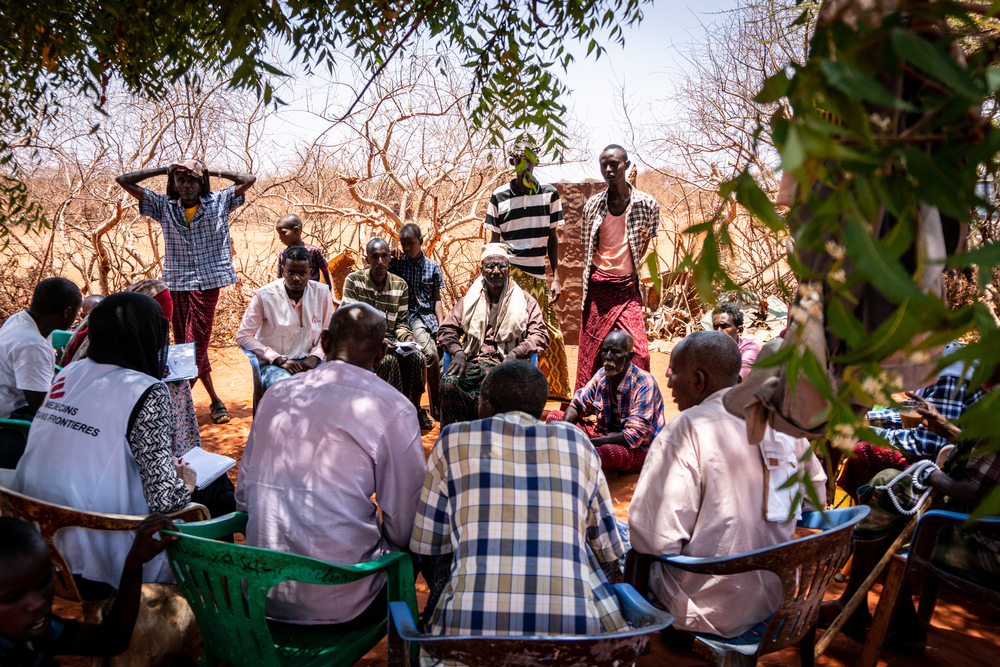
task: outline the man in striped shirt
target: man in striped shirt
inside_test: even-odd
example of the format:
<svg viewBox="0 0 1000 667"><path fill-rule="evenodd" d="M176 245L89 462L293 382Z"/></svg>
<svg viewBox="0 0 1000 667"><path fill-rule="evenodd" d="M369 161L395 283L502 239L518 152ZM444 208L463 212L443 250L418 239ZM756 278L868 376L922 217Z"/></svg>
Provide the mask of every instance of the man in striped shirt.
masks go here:
<svg viewBox="0 0 1000 667"><path fill-rule="evenodd" d="M549 338L549 345L539 356L539 367L546 376L549 386L549 396L551 400L569 401L571 397L565 347L559 321L553 305L560 297L560 282L557 228L563 224L562 208L558 193L552 185L539 183L532 173L537 163L536 148L530 141L521 138L509 150L509 162L516 170L516 179L494 190L483 226L490 232L490 243L505 243L509 248L510 277L537 301L542 310ZM552 269L551 287L545 283L545 259L547 255Z"/></svg>
<svg viewBox="0 0 1000 667"><path fill-rule="evenodd" d="M389 245L382 239L374 237L366 247L368 268L352 273L346 278L343 291L343 305L358 302L369 304L386 317L386 344L388 351L375 370L378 376L393 386L409 399L417 410L421 430L431 430L434 424L427 412L419 407L424 387L424 356L418 348L403 354L397 352L396 343L416 342L407 324L409 293L407 284L403 279L388 272L390 257Z"/></svg>

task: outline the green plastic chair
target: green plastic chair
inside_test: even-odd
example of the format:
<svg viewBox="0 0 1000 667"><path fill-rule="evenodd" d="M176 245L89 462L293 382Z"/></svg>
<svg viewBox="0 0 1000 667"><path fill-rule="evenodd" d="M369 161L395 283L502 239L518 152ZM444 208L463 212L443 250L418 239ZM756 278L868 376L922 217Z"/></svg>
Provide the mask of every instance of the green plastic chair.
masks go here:
<svg viewBox="0 0 1000 667"><path fill-rule="evenodd" d="M339 585L357 581L378 572L386 572L388 601L405 601L416 615L415 585L410 555L398 552L389 554L369 563L341 566L298 555L216 541L233 533L245 533L248 514L236 512L210 521L178 524L180 538L167 547L170 564L182 593L188 601L201 629L204 645L201 666L208 667L222 661L233 667L306 667L316 665L352 665L378 644L386 634L386 619L355 632L337 632L323 626L278 624L267 621L264 614L265 599L270 589L280 582L289 581L326 585Z"/></svg>
<svg viewBox="0 0 1000 667"><path fill-rule="evenodd" d="M72 332L61 330L55 330L51 332L51 338L53 347L57 353L60 353L72 337Z"/></svg>
<svg viewBox="0 0 1000 667"><path fill-rule="evenodd" d="M15 419L0 419L0 429L12 429L21 432L27 440L29 430L32 423L31 421Z"/></svg>

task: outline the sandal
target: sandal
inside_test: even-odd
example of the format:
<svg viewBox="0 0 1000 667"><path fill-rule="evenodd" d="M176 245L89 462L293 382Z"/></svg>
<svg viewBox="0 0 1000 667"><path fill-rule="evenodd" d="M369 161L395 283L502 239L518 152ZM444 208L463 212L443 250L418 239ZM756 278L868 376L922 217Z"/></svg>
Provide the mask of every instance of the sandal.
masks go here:
<svg viewBox="0 0 1000 667"><path fill-rule="evenodd" d="M210 416L214 424L221 424L228 423L231 419L224 403L221 402L210 405Z"/></svg>

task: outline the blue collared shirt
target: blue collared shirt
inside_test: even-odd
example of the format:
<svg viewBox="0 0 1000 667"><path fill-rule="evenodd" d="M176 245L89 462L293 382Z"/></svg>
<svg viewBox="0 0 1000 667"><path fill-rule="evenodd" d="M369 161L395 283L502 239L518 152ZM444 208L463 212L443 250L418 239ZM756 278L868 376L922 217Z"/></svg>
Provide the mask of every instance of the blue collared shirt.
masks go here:
<svg viewBox="0 0 1000 667"><path fill-rule="evenodd" d="M407 284L409 292L407 323L411 328L414 321L418 318L422 319L432 334L436 334L440 324L435 313L433 296L435 290L444 290L444 280L442 272L438 263L428 258L421 252L418 258L414 260L406 256L401 260L391 259L388 268L389 272L402 278Z"/></svg>
<svg viewBox="0 0 1000 667"><path fill-rule="evenodd" d="M201 196L201 205L188 226L185 211L179 200L171 200L165 195L143 189L143 198L139 204L139 213L159 222L163 231L165 251L162 279L172 291L192 291L207 290L236 283L237 279L232 262L232 250L228 218L230 213L245 202L245 195L235 196L235 186Z"/></svg>

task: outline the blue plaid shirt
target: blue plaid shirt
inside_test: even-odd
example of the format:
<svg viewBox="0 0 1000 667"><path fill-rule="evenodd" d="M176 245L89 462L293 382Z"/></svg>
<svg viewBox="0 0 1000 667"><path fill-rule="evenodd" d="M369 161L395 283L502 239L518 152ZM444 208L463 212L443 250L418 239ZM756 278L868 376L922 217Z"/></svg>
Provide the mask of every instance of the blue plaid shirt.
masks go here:
<svg viewBox="0 0 1000 667"><path fill-rule="evenodd" d="M933 459L941 448L950 443L921 425L914 429L903 429L898 411L889 409L868 412L868 419L874 431L891 443L905 454L912 457ZM951 376L941 376L935 383L912 393L925 399L939 411L949 421L954 422L977 401L985 394L982 388L968 394L968 382L959 377Z"/></svg>
<svg viewBox="0 0 1000 667"><path fill-rule="evenodd" d="M428 258L422 252L416 261L406 256L401 260L391 259L388 268L389 272L402 278L407 284L409 291L407 322L411 329L414 322L419 318L424 322L432 334L436 334L439 328L439 323L435 313L433 295L435 289L444 290L444 280L442 272L438 263Z"/></svg>
<svg viewBox="0 0 1000 667"><path fill-rule="evenodd" d="M604 433L623 433L628 447L647 449L665 424L664 405L661 393L653 375L631 364L619 386L616 397L617 409L612 411L610 386L604 368L600 369L586 385L577 391L570 405L582 416L597 415L598 425Z"/></svg>
<svg viewBox="0 0 1000 667"><path fill-rule="evenodd" d="M235 196L235 185L200 198L201 203L189 227L184 209L178 200L171 200L165 195L143 189L143 198L139 204L139 213L159 222L163 231L165 250L162 279L172 291L194 291L207 290L236 283L237 279L232 262L232 250L228 217L234 209L245 203L245 195Z"/></svg>
<svg viewBox="0 0 1000 667"><path fill-rule="evenodd" d="M411 551L424 555L453 554L451 575L428 622L429 635L498 635L595 634L628 628L615 595L601 565L616 562L624 553L612 500L597 452L580 429L565 423L545 424L522 412L509 412L483 420L446 425L431 452L410 543Z"/></svg>

